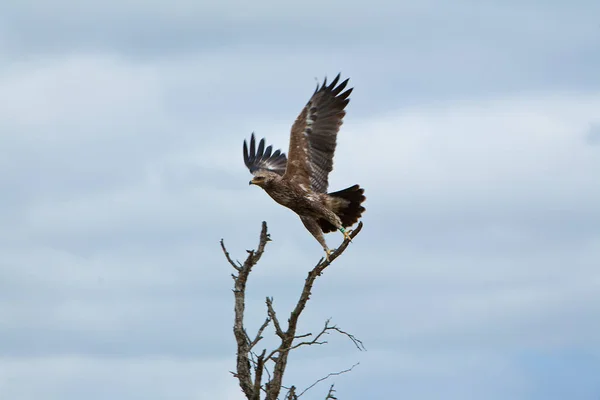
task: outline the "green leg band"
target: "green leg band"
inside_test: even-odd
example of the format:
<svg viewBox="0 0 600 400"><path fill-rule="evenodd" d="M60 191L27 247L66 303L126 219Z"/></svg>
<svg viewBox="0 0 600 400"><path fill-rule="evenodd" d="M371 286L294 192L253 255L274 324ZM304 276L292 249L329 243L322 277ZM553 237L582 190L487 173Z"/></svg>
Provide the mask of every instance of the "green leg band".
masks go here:
<svg viewBox="0 0 600 400"><path fill-rule="evenodd" d="M345 233L346 231L344 227L343 227L339 229L341 231L339 232Z"/></svg>

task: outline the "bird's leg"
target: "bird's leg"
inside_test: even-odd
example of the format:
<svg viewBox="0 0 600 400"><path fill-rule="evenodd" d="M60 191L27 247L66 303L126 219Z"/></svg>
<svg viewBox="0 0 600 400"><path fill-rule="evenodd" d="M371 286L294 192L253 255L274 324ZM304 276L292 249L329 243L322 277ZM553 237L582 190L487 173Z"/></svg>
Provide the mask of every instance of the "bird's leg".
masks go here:
<svg viewBox="0 0 600 400"><path fill-rule="evenodd" d="M323 249L325 250L326 255L325 257L328 262L330 259L330 255L334 252L328 248Z"/></svg>
<svg viewBox="0 0 600 400"><path fill-rule="evenodd" d="M323 233L318 223L315 219L307 217L299 216L304 225L307 229L319 243L323 248L326 253L326 257L329 261L329 257L332 252L328 247L324 238Z"/></svg>
<svg viewBox="0 0 600 400"><path fill-rule="evenodd" d="M350 235L351 231L347 231L344 227L339 228L339 229L341 233L342 232L344 236L344 239L349 241L351 242L352 240Z"/></svg>
<svg viewBox="0 0 600 400"><path fill-rule="evenodd" d="M329 222L335 226L343 235L345 240L351 241L351 239L350 235L351 231L347 231L342 224L342 222L338 215L337 215L333 212L330 210L326 210L326 216Z"/></svg>

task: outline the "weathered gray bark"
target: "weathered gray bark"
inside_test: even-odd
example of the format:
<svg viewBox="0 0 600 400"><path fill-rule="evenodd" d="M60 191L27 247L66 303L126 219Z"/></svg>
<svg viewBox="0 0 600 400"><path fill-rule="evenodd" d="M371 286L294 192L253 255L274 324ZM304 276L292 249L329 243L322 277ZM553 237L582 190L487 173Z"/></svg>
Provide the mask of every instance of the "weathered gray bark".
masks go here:
<svg viewBox="0 0 600 400"><path fill-rule="evenodd" d="M260 259L265 249L266 243L270 241L266 222L263 222L258 246L256 250L249 250L247 258L243 264L238 261L234 262L231 258L221 239L221 246L227 260L238 274L232 274L234 281L234 325L233 329L237 347L237 355L236 372L231 372L238 380L240 387L248 400L261 400L261 392L265 392L265 400L277 400L283 387L283 379L287 365L289 353L296 348L306 345L325 344L319 339L332 330L348 337L360 351L364 349L362 342L350 334L334 326L329 325L329 319L323 328L316 336L311 333L300 335L296 335L298 321L310 297L314 282L332 262L344 252L351 240L346 240L330 255L329 259L321 259L317 265L309 272L299 299L288 319L287 327L282 327L273 306L273 299L267 297L266 301L267 311L267 316L254 338L250 338L244 326L245 296L246 285L250 272ZM252 350L262 338L263 331L271 324L280 340L280 345L275 349L269 352L265 349L258 355ZM291 400L297 399L316 384L333 375L337 375L350 371L353 367L347 370L330 374L326 377L320 379L299 394L296 394L296 387L292 386L287 389L286 399ZM362 230L362 221L350 235L352 239ZM325 399L335 399L332 385ZM266 383L263 383L263 375L266 371L267 375ZM272 363L272 374L268 368L268 363ZM312 335L313 340L304 340Z"/></svg>

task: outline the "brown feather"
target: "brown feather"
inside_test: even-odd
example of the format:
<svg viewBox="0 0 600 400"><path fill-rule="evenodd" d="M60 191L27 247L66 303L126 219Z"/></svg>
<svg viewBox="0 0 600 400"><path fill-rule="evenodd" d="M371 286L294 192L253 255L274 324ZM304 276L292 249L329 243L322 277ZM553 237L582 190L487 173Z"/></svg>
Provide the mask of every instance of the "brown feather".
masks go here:
<svg viewBox="0 0 600 400"><path fill-rule="evenodd" d="M348 78L336 87L340 77L339 73L329 86L325 80L322 86L317 89L297 118L291 129L290 144L288 155L288 162L284 178L289 179L298 184L309 185L314 192L326 193L328 186L328 176L333 168L333 159L336 146L337 135L345 115L345 108L349 101L349 96L353 89L349 89L342 93L348 82Z"/></svg>
<svg viewBox="0 0 600 400"><path fill-rule="evenodd" d="M340 219L344 227L346 228L355 224L360 218L365 209L361 204L365 201L364 190L357 185L354 185L346 189L328 194L329 198L329 203L332 209ZM336 230L335 226L321 217L318 221L323 233L328 233Z"/></svg>

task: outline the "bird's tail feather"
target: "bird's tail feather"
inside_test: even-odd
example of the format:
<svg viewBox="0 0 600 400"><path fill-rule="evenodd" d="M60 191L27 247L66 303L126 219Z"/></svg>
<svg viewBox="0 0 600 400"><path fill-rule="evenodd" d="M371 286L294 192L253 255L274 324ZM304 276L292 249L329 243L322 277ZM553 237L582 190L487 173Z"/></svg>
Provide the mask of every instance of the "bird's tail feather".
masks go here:
<svg viewBox="0 0 600 400"><path fill-rule="evenodd" d="M344 228L350 227L358 221L365 209L361 204L365 201L364 191L365 190L358 185L354 185L350 187L337 192L329 193L330 201L330 205L332 209L341 220ZM337 229L329 222L323 219L319 219L319 223L324 233L332 232Z"/></svg>

